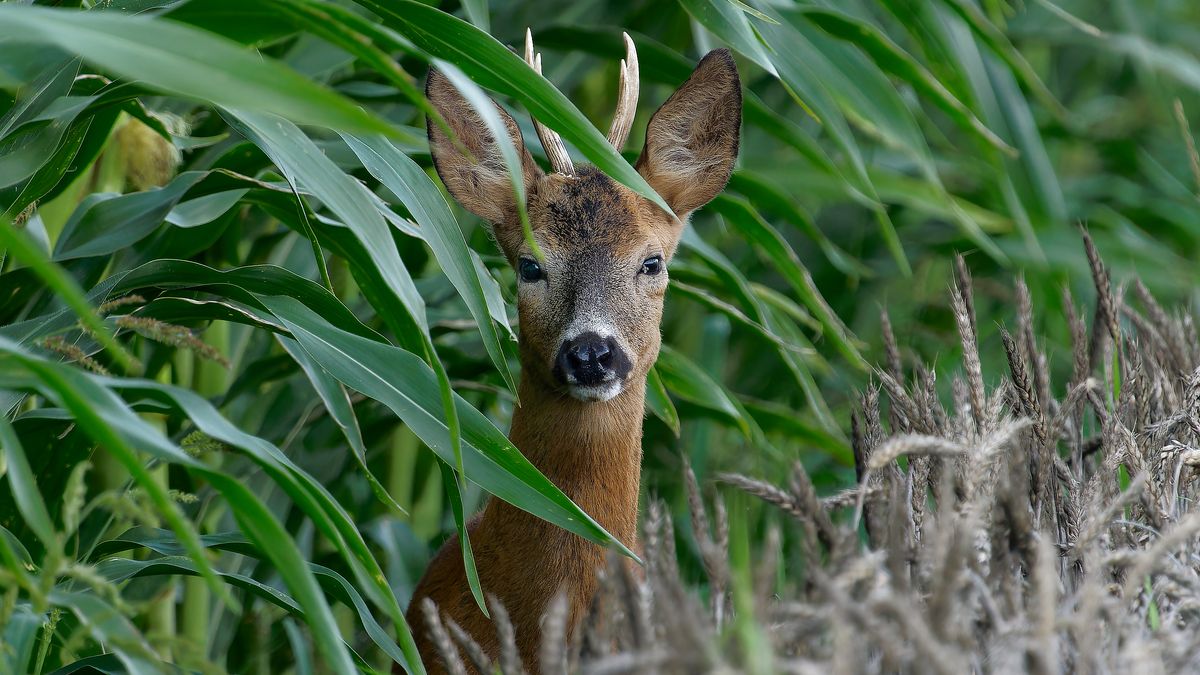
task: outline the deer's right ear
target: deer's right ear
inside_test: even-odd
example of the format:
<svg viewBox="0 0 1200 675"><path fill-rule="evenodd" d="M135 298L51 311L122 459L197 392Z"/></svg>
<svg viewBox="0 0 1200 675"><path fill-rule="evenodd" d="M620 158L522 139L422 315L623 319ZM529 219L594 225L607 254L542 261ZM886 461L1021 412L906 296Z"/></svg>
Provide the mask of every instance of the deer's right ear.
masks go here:
<svg viewBox="0 0 1200 675"><path fill-rule="evenodd" d="M477 112L445 76L431 67L426 88L426 96L447 123L470 156L464 155L442 128L431 119L427 121L428 140L435 168L451 195L466 209L497 226L516 218L516 206L512 183L498 144ZM497 103L496 108L521 159L523 178L527 189L533 188L543 174L526 148L519 127L509 114Z"/></svg>

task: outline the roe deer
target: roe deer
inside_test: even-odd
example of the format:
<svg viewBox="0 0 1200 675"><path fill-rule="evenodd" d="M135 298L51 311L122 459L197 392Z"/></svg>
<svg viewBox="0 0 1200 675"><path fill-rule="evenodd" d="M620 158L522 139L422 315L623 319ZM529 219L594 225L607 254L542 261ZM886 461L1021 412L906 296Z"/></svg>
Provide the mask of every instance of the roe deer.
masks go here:
<svg viewBox="0 0 1200 675"><path fill-rule="evenodd" d="M741 116L740 82L731 52L723 48L706 54L687 81L651 116L637 170L673 210L676 217L592 167L574 167L557 133L533 122L554 170L545 174L527 151L517 124L500 106L496 107L520 156L532 234L545 259L536 261L523 236L510 178L495 140L472 107L442 74L430 70L426 94L472 157L464 156L437 124L426 125L434 164L447 189L460 204L492 225L494 238L517 273L521 374L510 434L511 441L542 472L608 531L632 549L636 544L645 379L658 354L667 269L689 214L715 197L727 183L737 154ZM573 629L589 608L606 555L602 548L493 497L468 526L482 588L502 601L511 617L521 658L529 671L536 673L541 619L550 600L562 590L568 601L568 631ZM422 657L434 673L444 669L427 634L422 602L429 598L495 658L500 650L495 629L475 604L466 579L457 539L450 539L435 556L415 590L408 614ZM619 151L629 135L638 96L638 67L632 40L625 36L628 57L622 66L621 97L608 139ZM527 33L526 60L540 73L540 60Z"/></svg>

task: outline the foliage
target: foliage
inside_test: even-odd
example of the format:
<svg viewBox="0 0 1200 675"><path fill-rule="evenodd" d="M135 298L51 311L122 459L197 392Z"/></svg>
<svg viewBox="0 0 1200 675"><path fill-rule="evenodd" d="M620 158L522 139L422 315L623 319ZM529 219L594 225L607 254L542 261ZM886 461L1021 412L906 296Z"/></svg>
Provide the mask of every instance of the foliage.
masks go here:
<svg viewBox="0 0 1200 675"><path fill-rule="evenodd" d="M955 673L1194 672L1200 660L1196 652L1199 512L1195 511L1200 430L1195 403L1200 390L1200 348L1193 314L1161 307L1139 282L1135 299L1115 294L1088 240L1098 294L1093 332L1071 311L1074 372L1065 380L1052 379L1033 333L1030 307L1019 306L1012 335L1002 332L1007 372L990 388L978 367L972 279L961 273L951 303L965 351L949 408L938 399L931 368L914 364L929 376L904 385L892 363L861 397L855 436L857 486L822 499L799 461L786 485L729 472L717 478L740 489L706 509L693 473L686 470L692 534L699 544L708 581L707 599L689 591L676 566L671 521L659 501L652 504L645 525L647 569L644 580L622 565L602 583L601 599L577 640L563 641L564 602L548 611L541 660L542 672ZM445 659L456 661L474 643L455 626L428 612ZM757 505L747 495L757 497L783 516L759 543L751 543L743 513ZM501 658L499 673L520 673ZM498 672L484 661L478 672Z"/></svg>
<svg viewBox="0 0 1200 675"><path fill-rule="evenodd" d="M553 13L536 3L466 1L437 8L411 0L118 0L106 3L0 3L0 591L5 668L39 673L88 665L107 671L304 672L404 668L420 672L402 610L432 549L491 493L599 543L617 544L520 456L504 436L517 374L510 274L481 225L446 201L429 166L420 78L432 62L511 105L530 140L529 111L559 132L575 153L636 189L647 189L631 166L645 120L706 49L727 44L737 52L747 96L740 166L724 195L695 217L672 268L663 354L652 376L644 448L646 493L666 500L666 517L686 510L687 491L678 478L685 456L703 481L722 471L774 476L800 458L822 494L854 480L849 414L874 362L931 361L951 344L956 319L938 300L952 275L953 253L965 252L981 280L1024 274L1028 297L982 281L973 303L983 372L997 372L1000 337L992 318L1019 301L1048 312L1065 311L1060 289L1089 273L1072 225L1085 220L1119 280L1135 269L1165 301L1189 298L1197 271L1185 263L1200 241L1199 164L1188 128L1200 63L1180 47L1193 39L1197 10L1186 3L1153 6L910 0L847 3L683 0L678 4L581 1ZM635 38L643 67L642 113L626 154L608 147L596 127L611 113L623 29ZM1052 322L1044 335L1048 381L1061 381L1073 362L1054 358L1073 333ZM548 78L538 78L504 47L517 44L532 25ZM701 582L705 556L701 541L680 532L683 579ZM886 353L858 336L880 335L884 304L899 345ZM770 515L757 512L743 524L747 539L763 538Z"/></svg>

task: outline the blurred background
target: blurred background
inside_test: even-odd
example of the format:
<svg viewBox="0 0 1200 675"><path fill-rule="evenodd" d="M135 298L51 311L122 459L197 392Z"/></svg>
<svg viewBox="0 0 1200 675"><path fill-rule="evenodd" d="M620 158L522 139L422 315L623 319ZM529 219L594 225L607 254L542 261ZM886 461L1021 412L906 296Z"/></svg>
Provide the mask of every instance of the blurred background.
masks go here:
<svg viewBox="0 0 1200 675"><path fill-rule="evenodd" d="M221 271L267 263L326 287L367 329L419 357L503 432L514 404L505 368L516 375L514 278L477 218L447 202L469 248L447 252L427 242L410 197L368 163L332 120L275 97L293 80L263 78L216 50L207 64L186 59L209 46L196 35L257 52L351 104L314 103L388 122L392 150L414 162L432 181L396 180L426 199L435 194L419 93L430 59L450 61L513 112L535 157L546 165L530 123L529 105L557 105L518 78L487 37L518 50L530 26L548 79L579 109L563 118L606 129L615 104L623 30L638 44L642 84L639 114L624 156L635 162L649 116L710 48L733 47L746 92L739 165L724 195L695 215L672 270L660 358L645 423L643 490L686 520L685 458L708 492L718 471L774 478L801 460L823 496L854 484L850 418L884 353L885 311L905 366L930 363L948 400L960 352L947 297L958 253L973 273L985 379L1005 372L998 327L1015 322L1014 277L1026 280L1051 372L1071 371L1065 288L1085 307L1094 297L1078 228L1089 229L1119 285L1138 275L1165 305L1195 302L1200 240L1200 166L1190 123L1200 120L1200 4L1179 1L923 0L707 0L545 3L506 0L418 3L213 0L126 2L56 3L49 13L0 13L0 208L42 252L95 301L123 298L105 320L150 379L201 394L241 431L272 443L334 498L360 531L402 608L431 553L456 527L453 502L473 513L488 495L474 483L444 480L444 465L386 403L343 378L350 416L329 414L310 360L268 325L262 305L202 281L170 282L173 267L156 267L141 286L112 279L165 259L184 259ZM56 413L53 397L13 380L5 400L68 558L84 563L130 528L168 527L126 466L95 448L97 437ZM203 580L166 575L119 582L135 626L169 663L213 662L229 672L299 672L304 621L268 601L248 601L237 613L208 596ZM269 470L199 432L187 415L156 410L125 394L125 404L194 456L244 484L283 525L304 556L355 581L344 558ZM111 349L72 322L37 331L26 329L62 306L30 261L12 249L0 261L0 334L53 361L118 372ZM427 314L427 345L379 287L379 267L346 232L347 217L304 164L317 151L379 198L366 207L381 214ZM240 529L225 497L196 471L147 461L197 533L211 535ZM47 633L44 671L99 652L102 641L68 620ZM368 663L387 664L392 653L367 632L361 611L340 603L332 614ZM446 271L451 253L476 262L481 293L504 306L484 319ZM37 558L28 521L7 484L0 492L0 523ZM280 575L261 559L225 551L224 569L282 588ZM737 516L754 543L775 514L747 503ZM689 578L702 579L696 543L679 527L679 552ZM254 105L300 124L293 136L263 124ZM560 128L578 163L598 158L577 148L582 130ZM144 538L131 537L134 560L153 558ZM100 12L119 21L62 20ZM252 306L259 323L232 315ZM264 97L241 97L236 80Z"/></svg>

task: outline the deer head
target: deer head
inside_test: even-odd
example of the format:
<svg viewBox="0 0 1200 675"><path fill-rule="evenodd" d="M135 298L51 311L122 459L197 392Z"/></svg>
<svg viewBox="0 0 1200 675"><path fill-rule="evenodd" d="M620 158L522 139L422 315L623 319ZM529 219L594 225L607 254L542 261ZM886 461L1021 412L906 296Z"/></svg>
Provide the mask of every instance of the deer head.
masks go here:
<svg viewBox="0 0 1200 675"><path fill-rule="evenodd" d="M426 94L471 156L465 156L436 124L427 125L434 166L449 191L461 205L490 223L496 240L517 273L523 375L538 387L564 393L582 401L606 401L619 395L630 382L641 381L657 357L660 345L660 324L669 266L689 214L715 197L726 185L738 151L742 92L731 52L723 48L705 55L688 80L651 117L636 169L669 205L675 216L592 167L575 168L557 134L535 121L536 130L554 170L545 174L526 149L518 126L501 106L496 108L520 154L532 234L545 259L537 261L524 238L510 178L498 147L477 113L445 77L431 69ZM638 90L638 65L632 41L626 34L627 58L622 63L620 101L608 139L620 151L632 125ZM526 60L540 73L540 55L535 55L527 33Z"/></svg>

